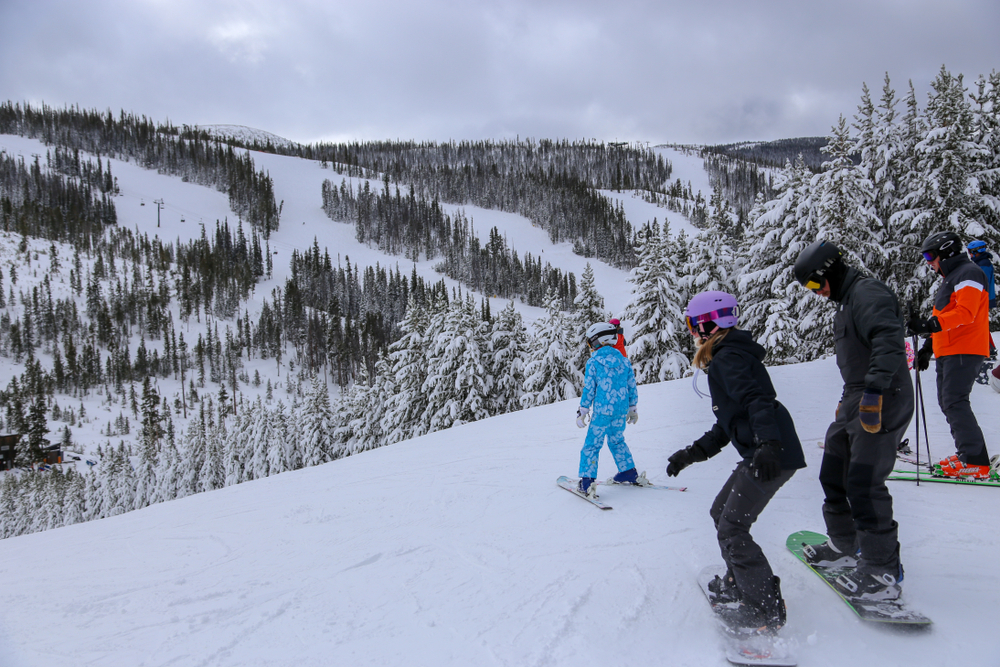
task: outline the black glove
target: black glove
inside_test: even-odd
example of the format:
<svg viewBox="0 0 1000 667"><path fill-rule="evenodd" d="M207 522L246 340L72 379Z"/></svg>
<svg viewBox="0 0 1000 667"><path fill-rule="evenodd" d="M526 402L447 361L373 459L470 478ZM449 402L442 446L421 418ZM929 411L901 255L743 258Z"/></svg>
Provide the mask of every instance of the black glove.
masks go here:
<svg viewBox="0 0 1000 667"><path fill-rule="evenodd" d="M917 353L916 358L916 366L919 371L924 371L928 369L930 361L933 355L933 347L931 339L929 337Z"/></svg>
<svg viewBox="0 0 1000 667"><path fill-rule="evenodd" d="M668 458L669 463L666 469L668 476L677 476L679 472L693 463L705 461L709 458L701 447L696 443L682 449L678 450Z"/></svg>
<svg viewBox="0 0 1000 667"><path fill-rule="evenodd" d="M912 316L907 323L907 327L910 335L914 335L934 333L942 331L942 328L936 316L925 319L918 316Z"/></svg>
<svg viewBox="0 0 1000 667"><path fill-rule="evenodd" d="M768 482L777 477L781 471L780 459L781 445L779 441L766 441L758 446L755 450L752 463L750 467L754 477L763 482Z"/></svg>

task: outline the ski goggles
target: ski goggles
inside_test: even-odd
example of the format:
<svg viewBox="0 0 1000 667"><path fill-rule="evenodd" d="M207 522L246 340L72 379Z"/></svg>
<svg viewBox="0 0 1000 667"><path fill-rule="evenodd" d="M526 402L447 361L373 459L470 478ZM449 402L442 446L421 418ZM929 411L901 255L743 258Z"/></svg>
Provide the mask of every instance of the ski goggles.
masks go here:
<svg viewBox="0 0 1000 667"><path fill-rule="evenodd" d="M735 316L739 316L739 307L735 306L712 311L698 315L693 317L689 316L685 318L689 331L693 334L702 332L701 325L715 320L722 317Z"/></svg>
<svg viewBox="0 0 1000 667"><path fill-rule="evenodd" d="M937 258L937 254L932 251L922 252L924 259L928 262L932 262Z"/></svg>
<svg viewBox="0 0 1000 667"><path fill-rule="evenodd" d="M812 291L817 291L822 288L824 279L821 273L814 273L809 276L803 284L803 286Z"/></svg>

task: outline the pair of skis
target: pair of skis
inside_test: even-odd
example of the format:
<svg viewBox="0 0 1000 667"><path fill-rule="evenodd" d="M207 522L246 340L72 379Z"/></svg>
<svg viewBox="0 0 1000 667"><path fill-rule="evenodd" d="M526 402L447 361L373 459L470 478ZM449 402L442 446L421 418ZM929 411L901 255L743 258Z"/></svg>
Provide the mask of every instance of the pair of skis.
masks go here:
<svg viewBox="0 0 1000 667"><path fill-rule="evenodd" d="M611 510L613 507L602 501L596 493L592 494L584 494L578 490L579 479L572 479L566 476L560 476L557 480L557 485L592 504L602 510ZM678 487L657 485L647 482L643 484L621 484L609 479L607 482L595 482L594 485L617 486L625 486L637 488L642 488L658 490L665 490L686 491L686 487Z"/></svg>
<svg viewBox="0 0 1000 667"><path fill-rule="evenodd" d="M698 577L699 584L714 609L722 633L727 660L736 665L780 667L794 667L797 663L793 648L787 640L775 634L762 633L758 629L742 627L735 621L734 610L738 603L716 603L714 595L707 586L715 577L725 575L725 566L709 566L702 570ZM875 601L869 601L844 596L833 583L847 569L814 567L804 560L803 549L806 545L820 544L828 540L826 535L809 531L800 531L790 534L786 541L786 547L814 573L826 582L861 620L894 627L915 628L926 628L933 622L922 614L908 607L902 599Z"/></svg>

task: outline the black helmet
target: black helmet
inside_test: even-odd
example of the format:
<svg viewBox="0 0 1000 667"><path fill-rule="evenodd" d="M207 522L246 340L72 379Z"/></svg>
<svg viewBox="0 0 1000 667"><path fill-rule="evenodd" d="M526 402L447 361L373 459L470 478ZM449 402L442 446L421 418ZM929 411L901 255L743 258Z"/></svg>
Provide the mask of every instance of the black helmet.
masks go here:
<svg viewBox="0 0 1000 667"><path fill-rule="evenodd" d="M930 262L936 258L947 259L959 254L963 249L961 240L957 234L951 231L934 232L925 239L921 247L921 251L926 261Z"/></svg>
<svg viewBox="0 0 1000 667"><path fill-rule="evenodd" d="M826 277L831 268L842 262L842 251L832 243L827 241L817 241L808 246L799 254L793 269L796 280L805 287L814 290L822 288L822 278Z"/></svg>

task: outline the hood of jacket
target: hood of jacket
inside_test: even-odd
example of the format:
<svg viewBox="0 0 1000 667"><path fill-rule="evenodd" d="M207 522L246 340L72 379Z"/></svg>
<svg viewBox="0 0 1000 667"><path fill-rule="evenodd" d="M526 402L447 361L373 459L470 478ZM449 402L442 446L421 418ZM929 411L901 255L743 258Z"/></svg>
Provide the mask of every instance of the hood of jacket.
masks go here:
<svg viewBox="0 0 1000 667"><path fill-rule="evenodd" d="M941 260L940 264L941 276L946 277L959 266L967 262L970 263L974 263L963 253L959 254L949 258Z"/></svg>
<svg viewBox="0 0 1000 667"><path fill-rule="evenodd" d="M723 348L729 347L747 352L760 361L763 361L768 351L761 345L754 340L750 332L733 328L719 341L713 347L713 356L719 352Z"/></svg>

